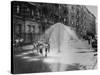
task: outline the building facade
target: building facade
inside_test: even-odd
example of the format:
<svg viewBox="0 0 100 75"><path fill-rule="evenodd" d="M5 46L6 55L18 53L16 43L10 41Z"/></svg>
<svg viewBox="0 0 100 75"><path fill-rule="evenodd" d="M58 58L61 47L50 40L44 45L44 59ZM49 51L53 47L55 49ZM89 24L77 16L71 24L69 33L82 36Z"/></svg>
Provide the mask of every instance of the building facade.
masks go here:
<svg viewBox="0 0 100 75"><path fill-rule="evenodd" d="M23 38L25 43L29 43L35 40L36 40L40 39L38 37L42 35L45 31L47 29L54 24L58 22L60 22L71 27L75 30L79 37L87 36L87 33L90 33L94 35L96 34L95 25L96 27L95 19L96 19L94 15L90 12L89 11L85 6L81 5L82 6L78 5L74 5L62 4L64 5L60 4L55 4L41 3L25 2L17 1L13 1L12 4L12 9L13 31L13 40L21 38Z"/></svg>

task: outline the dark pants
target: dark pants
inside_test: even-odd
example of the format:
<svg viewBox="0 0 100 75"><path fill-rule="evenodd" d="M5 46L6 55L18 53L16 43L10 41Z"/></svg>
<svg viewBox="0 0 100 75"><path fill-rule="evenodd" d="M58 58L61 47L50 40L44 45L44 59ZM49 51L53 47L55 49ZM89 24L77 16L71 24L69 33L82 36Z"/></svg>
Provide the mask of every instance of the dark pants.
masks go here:
<svg viewBox="0 0 100 75"><path fill-rule="evenodd" d="M41 47L40 50L41 55L43 52Z"/></svg>
<svg viewBox="0 0 100 75"><path fill-rule="evenodd" d="M90 44L90 39L88 39L88 43Z"/></svg>
<svg viewBox="0 0 100 75"><path fill-rule="evenodd" d="M47 53L48 49L47 47L45 50L45 55L47 58Z"/></svg>

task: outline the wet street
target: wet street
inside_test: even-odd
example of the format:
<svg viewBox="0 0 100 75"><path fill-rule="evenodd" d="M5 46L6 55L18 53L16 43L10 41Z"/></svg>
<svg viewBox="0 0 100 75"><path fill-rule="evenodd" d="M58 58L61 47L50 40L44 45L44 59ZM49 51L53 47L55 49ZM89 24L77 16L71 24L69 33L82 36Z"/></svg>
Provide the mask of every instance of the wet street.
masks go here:
<svg viewBox="0 0 100 75"><path fill-rule="evenodd" d="M92 55L96 54L93 52L88 52L80 50L82 51L80 52L69 52L69 53L64 51L64 52L59 53L53 52L48 53L48 56L46 57L39 54L37 54L35 50L33 52L32 47L32 45L26 45L28 46L24 46L19 48L14 48L14 59L13 57L14 65L14 73L30 73L45 72L56 72L65 71L80 70L94 69L95 68L94 65L95 67L96 57Z"/></svg>
<svg viewBox="0 0 100 75"><path fill-rule="evenodd" d="M47 64L43 63L43 61L44 57L35 56L30 49L30 51L28 50L23 51L25 50L23 50L19 51L21 50L18 51L14 51L14 55L15 53L14 57L13 62L14 60L14 72L17 73L27 73L40 72L50 72L50 70ZM19 54L23 54L24 55L19 55ZM25 54L26 52L27 54ZM28 52L29 52L30 53L28 53Z"/></svg>

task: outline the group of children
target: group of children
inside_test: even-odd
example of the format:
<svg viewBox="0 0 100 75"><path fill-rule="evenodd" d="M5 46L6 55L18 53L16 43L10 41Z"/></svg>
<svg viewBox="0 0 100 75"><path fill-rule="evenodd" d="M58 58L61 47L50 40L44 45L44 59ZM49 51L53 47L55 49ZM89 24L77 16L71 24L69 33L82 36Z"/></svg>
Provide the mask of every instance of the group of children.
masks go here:
<svg viewBox="0 0 100 75"><path fill-rule="evenodd" d="M33 51L36 50L37 50L37 53L43 56L47 57L48 52L50 52L50 46L49 42L39 41L35 42L33 44Z"/></svg>

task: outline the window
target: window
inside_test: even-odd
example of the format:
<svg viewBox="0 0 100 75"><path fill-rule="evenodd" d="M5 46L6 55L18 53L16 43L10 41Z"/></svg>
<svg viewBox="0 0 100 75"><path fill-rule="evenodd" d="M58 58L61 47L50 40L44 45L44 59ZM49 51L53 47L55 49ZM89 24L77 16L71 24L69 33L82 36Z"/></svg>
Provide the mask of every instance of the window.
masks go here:
<svg viewBox="0 0 100 75"><path fill-rule="evenodd" d="M72 26L74 22L72 20Z"/></svg>
<svg viewBox="0 0 100 75"><path fill-rule="evenodd" d="M17 5L17 13L19 13L20 7L21 6Z"/></svg>
<svg viewBox="0 0 100 75"><path fill-rule="evenodd" d="M34 11L32 9L32 16L34 16Z"/></svg>
<svg viewBox="0 0 100 75"><path fill-rule="evenodd" d="M34 34L35 30L35 26L32 26L32 31Z"/></svg>
<svg viewBox="0 0 100 75"><path fill-rule="evenodd" d="M32 32L31 31L31 25L28 25L27 28L28 33Z"/></svg>

